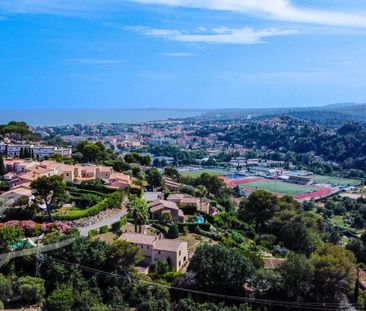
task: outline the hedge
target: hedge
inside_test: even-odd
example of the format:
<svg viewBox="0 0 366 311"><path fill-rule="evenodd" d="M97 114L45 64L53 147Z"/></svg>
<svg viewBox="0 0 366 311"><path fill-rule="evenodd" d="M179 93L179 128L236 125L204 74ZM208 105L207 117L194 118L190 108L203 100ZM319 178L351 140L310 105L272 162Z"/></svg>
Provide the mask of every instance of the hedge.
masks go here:
<svg viewBox="0 0 366 311"><path fill-rule="evenodd" d="M106 197L107 195L107 194L100 191L91 190L85 189L81 189L72 187L68 189L68 190L71 195L75 195L73 194L79 195L80 193L85 194L94 194L99 196Z"/></svg>
<svg viewBox="0 0 366 311"><path fill-rule="evenodd" d="M94 216L100 213L100 212L109 208L119 208L124 196L122 193L117 191L109 195L103 200L95 205L89 208L82 210L71 210L64 215L52 215L55 220L67 221L65 220L74 220L82 218ZM41 221L49 218L45 215L37 215L36 219Z"/></svg>
<svg viewBox="0 0 366 311"><path fill-rule="evenodd" d="M202 230L206 231L210 231L210 224L208 223L190 223L187 222L183 223L179 223L177 224L180 232L184 232L184 227L188 229L188 231L192 233L196 232L196 228L198 227Z"/></svg>
<svg viewBox="0 0 366 311"><path fill-rule="evenodd" d="M85 184L76 184L72 182L67 182L67 186L70 188L76 188L80 190L82 190L99 191L108 194L112 193L116 190L110 189L108 188L103 185L101 186L97 186L90 184L91 185Z"/></svg>

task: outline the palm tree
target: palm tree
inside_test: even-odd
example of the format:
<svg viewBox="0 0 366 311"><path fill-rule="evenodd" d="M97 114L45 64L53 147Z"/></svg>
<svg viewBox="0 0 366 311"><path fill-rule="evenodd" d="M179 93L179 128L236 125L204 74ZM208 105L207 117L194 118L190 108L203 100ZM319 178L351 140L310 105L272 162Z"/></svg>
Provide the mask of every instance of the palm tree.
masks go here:
<svg viewBox="0 0 366 311"><path fill-rule="evenodd" d="M202 185L198 185L196 188L195 193L196 196L200 198L200 206L202 209L203 198L207 196L208 195L208 191L206 187Z"/></svg>
<svg viewBox="0 0 366 311"><path fill-rule="evenodd" d="M137 232L141 233L142 229L142 225L145 224L149 217L149 210L146 202L144 199L137 197L132 197L128 205L128 217L133 218L135 228L135 232Z"/></svg>

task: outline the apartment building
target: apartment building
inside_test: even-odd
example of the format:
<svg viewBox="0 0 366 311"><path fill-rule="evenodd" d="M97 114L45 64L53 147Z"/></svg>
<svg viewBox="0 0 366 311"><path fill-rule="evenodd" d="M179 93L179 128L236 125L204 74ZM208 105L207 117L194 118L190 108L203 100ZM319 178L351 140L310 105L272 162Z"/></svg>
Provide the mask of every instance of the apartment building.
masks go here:
<svg viewBox="0 0 366 311"><path fill-rule="evenodd" d="M29 150L33 157L39 159L56 154L59 154L65 157L71 157L72 153L71 148L60 148L53 146L43 146L28 144L16 144L0 143L0 154L1 154L7 157L14 157L19 156L22 150Z"/></svg>

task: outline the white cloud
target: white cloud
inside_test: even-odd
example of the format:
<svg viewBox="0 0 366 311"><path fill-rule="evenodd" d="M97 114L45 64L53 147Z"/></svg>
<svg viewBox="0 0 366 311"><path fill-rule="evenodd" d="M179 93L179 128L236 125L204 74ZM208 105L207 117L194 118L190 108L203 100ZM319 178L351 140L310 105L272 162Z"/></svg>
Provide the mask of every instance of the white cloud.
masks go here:
<svg viewBox="0 0 366 311"><path fill-rule="evenodd" d="M137 31L145 35L150 36L163 38L174 41L196 43L201 42L205 43L224 44L254 44L265 43L264 39L268 37L290 35L299 33L295 30L282 30L274 28L261 29L257 30L252 28L245 27L247 28L234 29L225 27L215 28L210 31L189 33L190 32L167 29L158 29L143 27L129 27L126 29Z"/></svg>
<svg viewBox="0 0 366 311"><path fill-rule="evenodd" d="M84 15L92 12L97 13L118 10L125 2L131 2L143 4L162 5L182 7L240 12L265 19L284 21L298 23L304 23L333 26L355 27L366 28L366 17L365 12L345 12L333 10L319 9L307 7L303 7L293 4L294 0L0 0L0 11L6 12L28 14Z"/></svg>
<svg viewBox="0 0 366 311"><path fill-rule="evenodd" d="M79 58L75 59L65 59L64 62L68 64L81 65L108 65L119 64L123 62L122 60L114 59L101 59L83 58Z"/></svg>
<svg viewBox="0 0 366 311"><path fill-rule="evenodd" d="M298 23L306 23L333 26L357 27L366 28L366 19L365 14L318 9L306 8L294 5L291 0L129 0L131 1L143 4L156 4L172 6L176 6L214 10L232 11L245 13L268 19L283 21Z"/></svg>
<svg viewBox="0 0 366 311"><path fill-rule="evenodd" d="M160 54L164 56L175 57L185 57L196 56L196 54L187 52L168 52Z"/></svg>

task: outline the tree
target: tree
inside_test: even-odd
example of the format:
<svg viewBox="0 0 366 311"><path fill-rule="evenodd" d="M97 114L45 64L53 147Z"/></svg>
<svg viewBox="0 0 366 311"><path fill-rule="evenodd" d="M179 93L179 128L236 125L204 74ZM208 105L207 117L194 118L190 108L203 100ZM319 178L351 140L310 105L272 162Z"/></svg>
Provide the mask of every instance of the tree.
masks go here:
<svg viewBox="0 0 366 311"><path fill-rule="evenodd" d="M20 277L17 281L17 289L18 293L22 296L22 298L26 300L28 304L37 303L42 302L44 297L46 293L45 286L44 287L45 280L44 280L40 278L28 276L24 276L26 277Z"/></svg>
<svg viewBox="0 0 366 311"><path fill-rule="evenodd" d="M284 225L281 230L279 236L285 247L298 253L309 255L314 249L314 246L310 231L303 223L295 220L291 220Z"/></svg>
<svg viewBox="0 0 366 311"><path fill-rule="evenodd" d="M38 201L42 204L45 204L48 215L50 221L53 221L52 212L53 209L59 206L60 202L64 199L66 187L66 183L64 181L61 176L55 176L57 175L49 177L43 176L31 182L31 188L36 191L35 196Z"/></svg>
<svg viewBox="0 0 366 311"><path fill-rule="evenodd" d="M280 265L277 269L282 279L281 286L279 286L275 289L276 295L281 296L284 300L297 301L306 301L306 299L310 297L311 292L313 288L314 267L309 260L305 256L296 254L291 252L286 259L286 261Z"/></svg>
<svg viewBox="0 0 366 311"><path fill-rule="evenodd" d="M158 169L154 168L151 168L146 171L146 179L150 186L154 188L161 187L163 186L163 178L161 174Z"/></svg>
<svg viewBox="0 0 366 311"><path fill-rule="evenodd" d="M316 291L316 296L319 301L334 301L339 299L341 294L344 294L354 283L354 270L356 262L354 255L349 251L337 245L329 244L325 244L317 250L311 255L310 259L315 269L315 278L314 283Z"/></svg>
<svg viewBox="0 0 366 311"><path fill-rule="evenodd" d="M275 208L278 202L277 197L269 192L262 190L257 190L251 194L248 198L244 200L240 203L239 212L240 217L248 221L254 221L256 228L256 232L260 228L270 219L271 219L275 212Z"/></svg>
<svg viewBox="0 0 366 311"><path fill-rule="evenodd" d="M19 153L19 158L22 159L25 157L24 154L24 149L25 148L21 147Z"/></svg>
<svg viewBox="0 0 366 311"><path fill-rule="evenodd" d="M109 268L113 271L117 271L117 273L122 273L129 278L130 276L130 271L133 265L138 264L143 258L141 254L141 250L137 247L134 246L130 243L124 240L118 240L112 244L110 251L109 258L109 264L110 262Z"/></svg>
<svg viewBox="0 0 366 311"><path fill-rule="evenodd" d="M73 292L72 288L67 287L65 288L58 288L52 291L48 297L46 302L47 310L52 311L72 311L75 301Z"/></svg>
<svg viewBox="0 0 366 311"><path fill-rule="evenodd" d="M224 303L218 303L206 302L202 303L194 301L193 299L189 297L189 298L179 300L179 301L174 309L174 311L251 311L252 309L247 305L241 304L243 305L237 306L225 306Z"/></svg>
<svg viewBox="0 0 366 311"><path fill-rule="evenodd" d="M188 271L195 273L198 288L210 291L224 293L241 293L243 289L243 284L248 281L254 272L254 268L250 259L232 249L226 247L218 244L212 245L205 244L197 249L192 258L188 267Z"/></svg>
<svg viewBox="0 0 366 311"><path fill-rule="evenodd" d="M180 173L179 172L176 168L172 167L166 167L164 170L164 174L173 179L179 181L181 177Z"/></svg>
<svg viewBox="0 0 366 311"><path fill-rule="evenodd" d="M142 229L142 225L148 220L149 216L149 210L146 202L144 199L134 196L134 198L133 196L128 204L128 217L133 218L134 221L135 231L141 233Z"/></svg>
<svg viewBox="0 0 366 311"><path fill-rule="evenodd" d="M170 296L169 291L166 287L156 284L152 286L148 284L140 283L134 283L131 290L129 294L132 306L136 306L136 311L171 311Z"/></svg>
<svg viewBox="0 0 366 311"><path fill-rule="evenodd" d="M6 171L3 157L1 155L0 157L0 176L3 177L1 176L5 175Z"/></svg>
<svg viewBox="0 0 366 311"><path fill-rule="evenodd" d="M175 239L179 237L179 232L178 227L175 223L170 226L168 231L167 236L170 239Z"/></svg>

